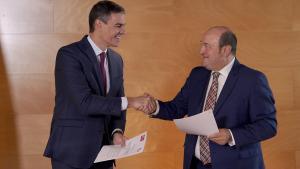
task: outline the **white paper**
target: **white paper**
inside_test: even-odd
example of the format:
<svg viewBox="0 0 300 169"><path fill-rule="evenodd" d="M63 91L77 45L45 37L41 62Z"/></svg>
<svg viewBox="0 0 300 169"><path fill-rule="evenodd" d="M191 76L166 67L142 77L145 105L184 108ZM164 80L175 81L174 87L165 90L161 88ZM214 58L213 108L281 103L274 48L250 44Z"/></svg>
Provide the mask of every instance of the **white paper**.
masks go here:
<svg viewBox="0 0 300 169"><path fill-rule="evenodd" d="M126 145L123 147L122 147L119 145L111 145L103 146L99 153L98 154L96 159L94 162L94 163L104 161L126 157L138 154L143 152L147 137L147 132L145 132L141 134L130 139L126 141Z"/></svg>
<svg viewBox="0 0 300 169"><path fill-rule="evenodd" d="M175 119L174 121L178 129L189 134L200 135L208 136L215 133L219 132L213 113L211 109L206 111L205 111L196 115L180 119Z"/></svg>

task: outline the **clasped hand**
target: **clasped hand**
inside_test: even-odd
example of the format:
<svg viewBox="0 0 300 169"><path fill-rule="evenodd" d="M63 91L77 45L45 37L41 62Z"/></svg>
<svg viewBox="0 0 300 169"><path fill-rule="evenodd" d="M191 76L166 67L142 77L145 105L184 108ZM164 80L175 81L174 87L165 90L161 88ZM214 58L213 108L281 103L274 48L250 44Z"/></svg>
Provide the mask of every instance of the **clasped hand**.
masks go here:
<svg viewBox="0 0 300 169"><path fill-rule="evenodd" d="M146 93L144 95L136 97L129 97L128 100L128 107L133 108L136 110L141 111L148 115L149 115L156 111L156 107L157 108L155 99L150 95Z"/></svg>

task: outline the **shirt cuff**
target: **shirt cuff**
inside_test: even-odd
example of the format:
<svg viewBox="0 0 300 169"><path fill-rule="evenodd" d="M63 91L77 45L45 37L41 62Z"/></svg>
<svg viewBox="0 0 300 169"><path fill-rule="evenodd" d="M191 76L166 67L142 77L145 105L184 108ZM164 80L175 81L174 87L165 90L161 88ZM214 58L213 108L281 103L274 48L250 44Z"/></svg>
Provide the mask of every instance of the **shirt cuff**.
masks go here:
<svg viewBox="0 0 300 169"><path fill-rule="evenodd" d="M123 111L127 109L128 107L128 102L127 97L121 97L121 110Z"/></svg>
<svg viewBox="0 0 300 169"><path fill-rule="evenodd" d="M117 132L121 133L122 134L123 134L123 130L118 128L114 130L113 129L112 136Z"/></svg>
<svg viewBox="0 0 300 169"><path fill-rule="evenodd" d="M229 142L228 143L229 146L235 146L236 144L235 145L235 140L232 133L230 129L229 130L231 137L231 141Z"/></svg>
<svg viewBox="0 0 300 169"><path fill-rule="evenodd" d="M160 108L159 104L157 100L155 100L156 102L156 108L155 112L154 112L148 115L150 115L150 117L153 116L157 115L159 112Z"/></svg>

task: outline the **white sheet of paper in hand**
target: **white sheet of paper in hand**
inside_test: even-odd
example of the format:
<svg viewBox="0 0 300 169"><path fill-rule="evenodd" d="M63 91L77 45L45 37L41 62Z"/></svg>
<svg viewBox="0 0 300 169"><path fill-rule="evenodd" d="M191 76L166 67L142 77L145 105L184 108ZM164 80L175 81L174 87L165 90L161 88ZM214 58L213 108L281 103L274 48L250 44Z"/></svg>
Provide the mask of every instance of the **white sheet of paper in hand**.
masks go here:
<svg viewBox="0 0 300 169"><path fill-rule="evenodd" d="M97 157L94 162L94 163L104 161L126 157L138 154L143 152L144 150L145 145L147 137L147 132L142 133L126 141L126 146L124 147L119 146L121 145L111 145L103 146L99 153L98 153Z"/></svg>
<svg viewBox="0 0 300 169"><path fill-rule="evenodd" d="M202 135L208 136L215 133L219 132L213 113L211 109L206 111L205 111L196 115L180 119L175 119L174 121L178 129L189 134Z"/></svg>

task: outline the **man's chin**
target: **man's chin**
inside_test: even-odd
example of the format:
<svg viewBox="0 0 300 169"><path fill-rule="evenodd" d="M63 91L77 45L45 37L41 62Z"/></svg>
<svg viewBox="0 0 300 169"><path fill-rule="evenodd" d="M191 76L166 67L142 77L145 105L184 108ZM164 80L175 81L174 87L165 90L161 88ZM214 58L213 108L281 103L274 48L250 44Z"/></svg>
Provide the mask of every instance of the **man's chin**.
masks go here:
<svg viewBox="0 0 300 169"><path fill-rule="evenodd" d="M119 46L119 42L115 43L111 43L111 45L109 46L114 47L118 47Z"/></svg>
<svg viewBox="0 0 300 169"><path fill-rule="evenodd" d="M206 68L208 67L207 63L206 62L202 62L202 66Z"/></svg>

